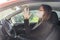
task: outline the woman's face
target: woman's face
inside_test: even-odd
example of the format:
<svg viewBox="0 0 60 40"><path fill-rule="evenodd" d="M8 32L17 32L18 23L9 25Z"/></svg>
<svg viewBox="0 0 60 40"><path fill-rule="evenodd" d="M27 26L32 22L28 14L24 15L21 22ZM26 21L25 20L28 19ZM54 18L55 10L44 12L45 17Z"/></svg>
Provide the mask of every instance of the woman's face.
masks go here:
<svg viewBox="0 0 60 40"><path fill-rule="evenodd" d="M43 7L44 6L41 6L38 11L38 17L41 18L42 18L45 12L45 11Z"/></svg>

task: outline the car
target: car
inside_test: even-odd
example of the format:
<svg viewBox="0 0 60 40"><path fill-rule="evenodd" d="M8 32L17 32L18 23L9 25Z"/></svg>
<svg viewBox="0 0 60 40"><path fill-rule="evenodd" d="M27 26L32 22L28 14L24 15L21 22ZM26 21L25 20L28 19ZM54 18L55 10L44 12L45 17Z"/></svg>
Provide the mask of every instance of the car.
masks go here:
<svg viewBox="0 0 60 40"><path fill-rule="evenodd" d="M0 12L0 14L1 16L0 16L0 27L1 27L1 34L3 38L2 38L2 40L31 40L27 38L24 32L24 17L23 17L23 13L24 11L23 10L25 6L28 6L30 11L31 16L29 20L29 23L31 24L30 26L31 26L31 28L34 27L38 21L38 17L36 16L36 13L38 12L38 9L40 7L41 4L47 4L47 5L50 5L53 8L53 11L55 11L57 14L58 15L59 23L58 23L58 31L56 31L55 30L51 32L51 34L49 34L49 36L46 38L46 40L59 40L57 39L57 35L58 33L57 32L59 31L59 26L60 26L60 7L59 4L60 2L33 2L33 3L24 3L19 5L20 4L16 5L14 7L12 7ZM57 33L57 34L56 33Z"/></svg>

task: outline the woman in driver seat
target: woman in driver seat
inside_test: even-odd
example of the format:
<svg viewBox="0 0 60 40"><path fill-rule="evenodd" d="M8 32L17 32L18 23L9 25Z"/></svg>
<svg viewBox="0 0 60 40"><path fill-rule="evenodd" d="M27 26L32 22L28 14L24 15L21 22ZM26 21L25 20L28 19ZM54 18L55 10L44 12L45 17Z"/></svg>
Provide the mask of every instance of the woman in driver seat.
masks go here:
<svg viewBox="0 0 60 40"><path fill-rule="evenodd" d="M37 26L35 29L34 27L32 29L30 28L29 19L30 18L30 15L29 15L29 8L27 12L26 8L24 9L24 23L25 23L25 27L26 27L25 29L27 29L25 30L26 34L28 36L28 38L30 38L31 40L46 40L46 39L52 31L53 29L57 24L58 23L58 17L57 14L55 12L53 12L51 6L43 4L39 8L38 13L39 15L37 15L39 18L38 24L40 23L40 25ZM41 23L40 23L41 22ZM32 30L33 29L33 30Z"/></svg>

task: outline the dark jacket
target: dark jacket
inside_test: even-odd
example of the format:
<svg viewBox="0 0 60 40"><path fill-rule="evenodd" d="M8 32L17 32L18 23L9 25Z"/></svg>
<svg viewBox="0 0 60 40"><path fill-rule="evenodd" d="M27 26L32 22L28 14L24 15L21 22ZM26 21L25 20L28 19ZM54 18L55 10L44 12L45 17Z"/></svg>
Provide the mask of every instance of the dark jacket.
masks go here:
<svg viewBox="0 0 60 40"><path fill-rule="evenodd" d="M54 12L52 12L52 17L50 18L51 19L45 22L42 22L35 30L31 30L30 27L29 20L27 19L24 20L26 28L26 33L31 40L54 40L58 40L56 38L58 37L53 35L55 38L55 39L54 38L50 39L48 39L52 37L50 37L48 38L49 35L53 33L51 32L55 32L52 30L55 30L55 26L57 25L58 21L58 17L56 13ZM55 33L55 35L56 35L56 34Z"/></svg>

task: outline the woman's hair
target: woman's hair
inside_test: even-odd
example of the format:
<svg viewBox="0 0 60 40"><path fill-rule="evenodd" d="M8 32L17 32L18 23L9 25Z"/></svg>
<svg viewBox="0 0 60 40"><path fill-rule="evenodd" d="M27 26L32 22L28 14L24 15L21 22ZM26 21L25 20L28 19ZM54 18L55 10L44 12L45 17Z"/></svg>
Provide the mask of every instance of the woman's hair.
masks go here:
<svg viewBox="0 0 60 40"><path fill-rule="evenodd" d="M45 12L42 18L43 21L49 20L51 16L52 12L51 14L52 10L51 6L43 4L39 7L43 7L43 8L46 13Z"/></svg>
<svg viewBox="0 0 60 40"><path fill-rule="evenodd" d="M48 12L52 11L52 7L49 5L42 4L40 7L43 7L45 11L49 11Z"/></svg>

